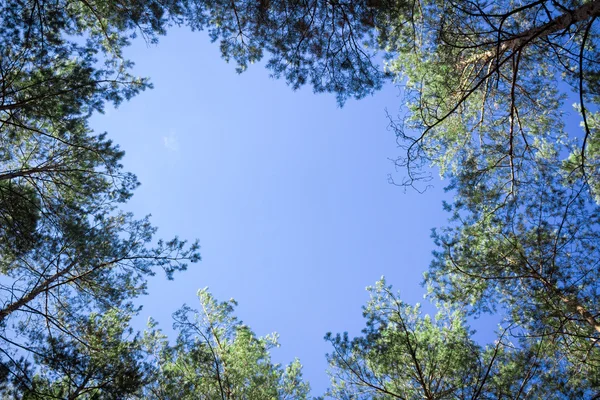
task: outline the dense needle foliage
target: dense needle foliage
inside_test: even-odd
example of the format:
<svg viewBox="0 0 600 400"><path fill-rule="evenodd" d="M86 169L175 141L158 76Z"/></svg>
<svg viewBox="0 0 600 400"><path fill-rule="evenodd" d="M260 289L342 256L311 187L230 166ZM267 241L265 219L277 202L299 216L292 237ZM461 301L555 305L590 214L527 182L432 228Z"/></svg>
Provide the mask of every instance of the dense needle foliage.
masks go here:
<svg viewBox="0 0 600 400"><path fill-rule="evenodd" d="M131 75L132 62L123 58L123 49L136 36L153 43L174 24L206 31L219 44L224 59L236 62L239 73L264 56L273 75L284 79L295 89L307 83L317 92L333 92L339 102L372 94L390 77L403 85L406 102L402 118L390 117L403 153L396 162L406 173L400 184L421 189L431 178L426 167L437 166L456 199L445 206L451 214L449 224L433 233L438 249L424 281L441 311L438 317L421 316L418 308L405 305L382 280L371 290L372 299L365 308L367 326L361 338L327 335L332 344L330 396L337 398L592 398L600 396L600 306L599 302L600 150L598 135L600 91L600 1L566 1L316 0L202 1L0 0L0 373L0 393L7 398L304 398L309 394L297 361L284 368L271 363L269 353L275 338L260 338L233 317L231 303L218 303L205 290L199 293L202 312L185 307L173 315L180 336L174 347L152 326L144 336L131 331L127 323L136 312L131 301L146 290L146 279L161 267L169 278L199 258L198 244L177 239L156 241L150 221L119 211L139 182L121 168L122 151L104 135L92 132L87 119L110 103L118 105L151 86L148 80ZM473 342L466 318L486 312L496 313L501 321L497 341L486 347ZM580 127L565 123L565 100L575 98ZM378 53L387 61L382 69L375 60Z"/></svg>

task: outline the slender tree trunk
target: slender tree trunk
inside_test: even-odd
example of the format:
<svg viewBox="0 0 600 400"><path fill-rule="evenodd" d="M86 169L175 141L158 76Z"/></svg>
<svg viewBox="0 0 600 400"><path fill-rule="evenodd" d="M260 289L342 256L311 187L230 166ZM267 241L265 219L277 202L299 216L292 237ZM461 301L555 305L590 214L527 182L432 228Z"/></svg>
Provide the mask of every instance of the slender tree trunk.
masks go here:
<svg viewBox="0 0 600 400"><path fill-rule="evenodd" d="M30 302L34 299L40 294L47 290L51 285L61 277L67 274L73 267L77 263L74 261L67 266L67 267L56 273L37 286L24 296L18 300L11 303L7 305L2 309L0 309L0 323L9 315Z"/></svg>
<svg viewBox="0 0 600 400"><path fill-rule="evenodd" d="M545 37L553 33L566 29L573 24L588 20L594 17L600 16L600 0L594 0L570 12L567 12L541 26L533 28L517 34L511 39L499 42L496 48L480 53L474 55L468 58L461 63L465 65L473 62L486 61L493 57L497 57L507 50L516 50L524 48L528 43L537 38Z"/></svg>

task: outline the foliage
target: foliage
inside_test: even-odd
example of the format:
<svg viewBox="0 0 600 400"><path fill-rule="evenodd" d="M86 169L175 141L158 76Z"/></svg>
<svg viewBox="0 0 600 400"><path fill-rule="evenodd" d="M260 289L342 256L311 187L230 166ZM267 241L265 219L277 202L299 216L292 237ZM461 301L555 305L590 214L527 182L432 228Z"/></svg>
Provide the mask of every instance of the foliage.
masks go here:
<svg viewBox="0 0 600 400"><path fill-rule="evenodd" d="M107 313L111 310L126 310L131 308L131 300L145 291L147 277L154 274L156 267L162 268L170 279L175 271L185 270L187 261L195 262L199 259L197 242L186 247L186 242L176 238L170 241L152 241L155 230L147 219L135 220L132 215L116 211L115 207L122 200L114 195L113 181L92 167L82 173L93 175L92 188L84 180L81 184L43 179L38 175L25 178L13 178L8 181L24 193L35 193L34 200L19 203L19 207L9 207L11 221L19 221L20 225L8 225L6 230L27 227L26 235L16 235L23 243L13 240L9 234L2 244L2 257L0 266L3 276L0 282L1 297L0 314L0 354L3 365L10 370L12 380L23 381L26 370L21 367L26 353L33 354L38 362L54 367L59 365L47 357L62 357L59 352L47 350L48 343L58 347L62 338L85 344L86 329L80 326L93 323L87 316L91 313ZM63 171L65 177L77 180L82 171L76 169L74 174ZM111 156L109 147L105 153L91 153L91 157ZM126 198L131 194L120 187L115 190ZM90 157L90 151L81 151L83 157ZM6 196L4 203L11 201L11 197Z"/></svg>
<svg viewBox="0 0 600 400"><path fill-rule="evenodd" d="M455 197L453 203L444 205L451 214L449 226L433 233L439 248L425 279L432 297L471 315L493 311L502 318L507 337L527 349L531 340L541 340L545 350L562 361L561 369L589 393L599 393L600 339L598 296L600 278L598 266L598 198L597 108L600 101L598 79L600 66L598 54L600 2L561 2L541 0L527 3L474 1L468 3L421 1L412 12L391 23L391 34L380 38L390 55L389 68L405 86L408 105L408 117L392 123L405 154L396 163L408 172L402 184L411 186L430 179L423 167L431 165L438 167ZM564 100L575 97L580 127L568 120Z"/></svg>
<svg viewBox="0 0 600 400"><path fill-rule="evenodd" d="M1 110L27 117L49 117L48 112L74 114L71 108L85 106L88 112L102 108L105 100L117 103L148 87L147 80L132 77L128 71L132 63L122 58L122 50L132 37L140 36L152 43L173 24L185 25L197 30L207 29L212 41L218 41L224 59L236 61L238 72L242 72L250 64L260 60L266 51L269 55L268 67L276 77L283 77L295 89L309 82L316 92L334 92L341 103L348 97L360 98L381 87L385 75L374 60L373 29L380 21L379 15L396 7L393 1L331 1L315 0L292 3L286 0L236 1L170 0L165 2L147 1L131 1L107 2L95 0L70 2L60 1L39 3L34 1L4 0L0 4L4 22L0 31L0 46L3 50L3 80L8 83L3 90L4 101ZM10 123L19 126L29 123L13 116ZM61 106L53 108L50 103L59 97Z"/></svg>
<svg viewBox="0 0 600 400"><path fill-rule="evenodd" d="M235 60L239 73L268 53L267 67L295 89L309 82L316 92L334 92L339 102L373 93L392 74L405 88L408 116L392 123L405 154L396 163L408 171L403 185L415 185L430 178L422 167L435 166L449 182L456 199L446 207L452 214L449 226L433 233L439 248L426 278L431 296L440 302L441 314L434 320L398 300L384 282L378 283L365 310L365 337L328 336L336 351L330 356L334 380L330 394L342 398L414 398L591 397L600 393L599 253L600 143L597 137L600 99L599 2L538 0L531 2L363 0L155 1L56 1L0 0L0 349L0 393L6 397L111 398L119 396L210 398L306 398L308 390L296 361L285 369L270 362L269 351L277 343L274 337L259 338L232 316L233 304L216 302L206 291L199 292L202 313L186 307L176 313L177 344L171 348L158 331L142 340L128 332L127 322L135 312L131 300L145 291L146 278L162 266L168 278L199 258L197 245L178 240L154 241L155 227L118 210L138 184L134 175L122 171L123 152L104 135L93 133L87 119L110 103L117 105L151 86L148 80L131 75L132 63L123 58L123 50L137 34L152 43L173 24L208 30L226 60ZM464 318L484 312L498 312L503 323L496 344L483 348L473 342ZM581 128L567 124L564 102L574 95ZM374 60L378 48L386 51L387 72L379 71ZM151 365L145 362L141 343L156 352Z"/></svg>
<svg viewBox="0 0 600 400"><path fill-rule="evenodd" d="M234 59L238 65L237 71L242 72L251 64L261 59L266 51L269 55L267 66L276 78L283 77L294 90L307 83L311 84L316 92L330 92L335 94L340 104L350 97L361 98L380 88L386 76L375 60L374 28L379 22L379 15L395 7L395 2L386 0L348 1L309 0L305 1L269 0L251 1L243 0L234 2L226 1L206 2L194 0L192 15L187 19L193 28L207 28L212 39L220 42L220 49L225 60Z"/></svg>
<svg viewBox="0 0 600 400"><path fill-rule="evenodd" d="M149 399L178 398L186 399L308 399L309 385L303 382L300 363L297 359L284 368L271 362L269 350L278 346L276 334L259 337L233 315L236 301L219 302L205 289L197 291L201 307L200 311L185 306L174 314L174 327L179 333L176 346L169 346L167 339L158 331L154 330L147 332L147 341L155 357L156 377L152 384L144 387L141 397Z"/></svg>
<svg viewBox="0 0 600 400"><path fill-rule="evenodd" d="M35 368L22 360L20 368L27 373L14 377L14 392L9 394L15 398L30 399L66 398L71 399L108 399L123 398L134 393L146 382L147 376L146 367L142 362L146 355L140 335L134 335L128 325L132 314L119 310L112 309L101 315L93 313L86 319L79 321L73 330L79 333L76 339L71 335L49 336L45 345L39 349L34 356Z"/></svg>
<svg viewBox="0 0 600 400"><path fill-rule="evenodd" d="M40 218L38 197L32 188L8 181L9 182L0 182L0 225L0 246L4 251L3 258L7 257L12 259L11 255L20 255L30 250L37 242L36 228Z"/></svg>
<svg viewBox="0 0 600 400"><path fill-rule="evenodd" d="M598 388L599 383L594 377L600 373L600 350L598 343L600 328L597 319L599 311L597 301L599 274L598 264L599 222L598 217L600 209L583 181L579 180L570 185L564 183L569 177L560 170L561 164L556 153L553 160L537 161L538 170L531 169L528 181L519 185L516 195L507 198L501 193L476 188L478 184L486 185L490 176L459 184L457 199L452 207L454 222L451 226L435 233L434 238L440 247L426 277L431 293L437 298L459 307L467 307L471 313L498 312L506 316L506 323L515 329L509 332L514 336L541 337L564 359L573 376L581 376L585 384Z"/></svg>
<svg viewBox="0 0 600 400"><path fill-rule="evenodd" d="M412 307L402 302L382 279L373 287L368 288L371 298L364 310L366 326L361 337L350 339L347 334L327 335L326 339L333 345L333 353L328 355L332 385L328 395L338 399L474 399L522 398L528 399L551 398L587 398L592 393L588 387L580 385L585 378L580 379L565 367L545 338L528 339L513 343L507 339L508 331L501 331L498 339L494 344L483 348L471 339L471 334L462 314L445 308L434 318L422 316L418 307Z"/></svg>
<svg viewBox="0 0 600 400"><path fill-rule="evenodd" d="M579 174L596 175L592 154L588 146L594 130L589 113L598 104L598 29L595 18L600 15L599 2L553 2L544 0L527 3L473 1L468 3L425 1L398 21L391 21L392 32L382 44L393 57L388 66L405 85L409 114L407 119L394 125L405 154L397 163L408 168L407 185L412 184L421 177L419 167L431 163L439 167L444 174L458 174L467 169L476 169L483 173L503 170L496 183L508 193L528 177L526 162L544 154L546 148L572 152L584 157L570 167L570 172L580 168ZM583 125L583 139L577 144L572 140L565 141L563 102L572 92L576 94ZM580 136L579 128L569 126L571 140Z"/></svg>
<svg viewBox="0 0 600 400"><path fill-rule="evenodd" d="M146 278L162 267L169 279L174 272L185 269L187 263L199 261L198 244L175 239L166 241L152 239L156 231L147 218L139 220L117 208L131 196L138 183L134 175L124 172L120 163L124 153L103 134L95 135L88 126L88 118L94 112L101 112L106 101L117 105L150 86L147 81L129 74L131 63L122 58L122 50L134 28L151 38L163 32L165 10L152 9L150 3L135 3L137 13L126 14L111 2L44 2L0 1L0 217L2 224L0 231L0 361L2 367L0 392L5 397L73 396L77 392L96 398L124 391L129 384L136 386L136 378L127 383L115 380L114 373L131 369L125 376L139 374L136 353L129 353L137 344L120 340L127 329L125 322L133 312L132 299L145 292ZM97 346L101 338L106 339L107 347Z"/></svg>

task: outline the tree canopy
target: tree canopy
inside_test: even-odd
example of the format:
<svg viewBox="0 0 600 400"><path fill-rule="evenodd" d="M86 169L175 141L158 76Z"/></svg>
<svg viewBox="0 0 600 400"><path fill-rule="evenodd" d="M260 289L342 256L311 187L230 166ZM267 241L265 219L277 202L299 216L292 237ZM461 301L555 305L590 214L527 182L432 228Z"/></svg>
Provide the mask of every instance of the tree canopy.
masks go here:
<svg viewBox="0 0 600 400"><path fill-rule="evenodd" d="M306 398L308 390L296 361L285 369L271 363L268 350L277 343L273 338L260 338L232 316L233 308L200 291L201 312L185 307L174 315L180 338L174 348L154 329L144 337L129 331L128 321L136 312L131 300L146 291L146 279L161 267L169 278L199 258L199 245L175 238L167 241L153 239L156 231L147 218L137 219L118 208L131 197L138 183L134 175L123 171L119 146L89 128L89 117L109 103L118 105L152 86L147 78L134 77L122 51L137 35L153 43L174 24L207 31L226 60L235 61L239 73L266 55L268 69L296 89L308 83L318 92L333 92L341 104L350 97L361 98L380 88L389 77L403 87L406 103L403 117L390 119L403 153L395 163L406 172L400 185L420 187L431 179L427 167L434 166L447 181L455 200L445 206L451 214L449 225L433 233L438 248L424 282L442 311L435 320L399 301L383 281L378 283L364 312L368 324L363 337L330 336L333 385L329 394L338 398L398 398L597 397L600 392L600 307L599 303L600 143L598 139L600 91L600 1L501 1L307 0L211 1L193 0L145 1L56 1L0 0L0 394L17 398L116 398L122 396L166 398ZM474 343L465 318L494 311L503 319L496 343L487 347ZM574 100L580 127L567 120L566 103ZM378 56L386 60L385 68L378 67Z"/></svg>
<svg viewBox="0 0 600 400"><path fill-rule="evenodd" d="M448 226L433 233L438 249L425 280L431 296L471 315L491 311L505 318L502 324L513 340L537 340L567 368L572 379L579 374L583 379L576 384L598 394L599 341L598 277L598 169L594 144L597 131L599 57L598 53L600 2L434 2L421 2L412 14L400 23L386 50L396 54L389 65L404 85L408 104L406 118L391 122L404 153L396 162L407 170L403 185L418 185L429 178L423 166L434 165L449 182L448 188L455 196L453 202L445 205L452 215ZM581 126L569 121L565 103L573 98Z"/></svg>
<svg viewBox="0 0 600 400"><path fill-rule="evenodd" d="M544 337L511 339L510 330L501 330L495 343L483 347L474 341L463 314L458 311L443 307L435 317L421 315L419 306L413 307L402 302L382 278L375 286L367 288L372 295L363 312L367 324L361 337L350 339L347 334L327 335L325 339L331 342L333 350L328 356L331 368L332 386L328 394L335 399L485 399L520 398L532 399L547 398L589 398L596 393L587 385L586 378L573 373L557 354L554 349ZM590 379L596 384L594 374Z"/></svg>
<svg viewBox="0 0 600 400"><path fill-rule="evenodd" d="M2 220L0 247L0 361L5 395L17 398L75 397L99 386L107 393L130 392L139 380L114 380L114 373L134 376L138 372L123 372L137 369L135 343L120 342L128 328L117 320L127 321L133 310L132 299L146 291L146 279L161 267L170 279L174 272L185 269L187 263L199 261L198 244L175 239L167 241L153 239L156 231L147 218L138 219L119 210L119 205L129 199L138 183L134 175L123 171L120 161L124 153L103 134L97 135L87 126L90 115L103 109L106 102L117 104L148 87L148 81L129 75L130 64L121 58L121 47L126 44L124 32L138 26L157 31L153 18L125 19L114 10L100 17L82 3L50 3L6 1L0 3L0 72L2 100L0 106L0 215ZM100 356L98 346L103 340L107 345Z"/></svg>
<svg viewBox="0 0 600 400"><path fill-rule="evenodd" d="M258 338L248 326L244 324L233 315L234 307L237 303L232 299L227 302L218 302L206 289L198 290L200 310L185 306L174 313L174 328L179 332L175 346L171 346L165 336L155 330L147 333L147 342L154 357L153 363L156 379L142 389L141 398L150 399L297 399L308 399L310 388L302 379L301 365L297 359L285 367L272 363L269 351L278 345L276 333Z"/></svg>

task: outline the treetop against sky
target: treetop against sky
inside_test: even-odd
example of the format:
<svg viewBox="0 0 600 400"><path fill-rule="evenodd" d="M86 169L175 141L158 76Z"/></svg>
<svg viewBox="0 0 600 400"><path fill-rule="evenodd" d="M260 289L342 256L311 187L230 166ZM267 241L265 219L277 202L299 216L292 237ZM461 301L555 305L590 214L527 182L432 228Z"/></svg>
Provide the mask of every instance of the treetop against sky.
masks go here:
<svg viewBox="0 0 600 400"><path fill-rule="evenodd" d="M0 190L0 391L9 398L304 398L309 393L296 357L300 355L314 392L337 398L594 398L600 391L598 280L598 110L599 92L598 21L600 2L305 1L165 1L58 1L50 3L9 0L0 2L1 153ZM404 194L384 178L396 166L391 182L420 191L432 183L431 167L441 174L448 191ZM490 314L500 326L475 342L468 320ZM199 288L209 285L218 298L239 298L239 312L258 334L233 316L233 302L221 303ZM439 311L436 317L424 315L413 305L424 291ZM401 289L402 299L381 279L363 299L362 288L384 274ZM567 122L565 99L575 97L580 127ZM131 328L150 315L159 320L140 334ZM259 63L298 92L270 79L251 63ZM327 96L314 97L301 87L334 94L341 109ZM202 238L202 265L180 274L200 259L199 243L178 238ZM172 240L159 240L147 213ZM176 309L172 343L163 335ZM330 385L314 371L326 369L325 352L332 381ZM450 219L427 240L429 227L440 226L442 211ZM283 349L275 350L274 328L282 334ZM354 312L363 303L366 328ZM419 276L432 258L421 289ZM383 84L394 78L401 90ZM171 282L154 275L161 268ZM283 368L270 359L285 359Z"/></svg>

